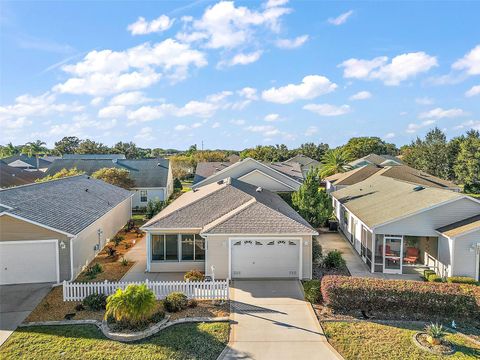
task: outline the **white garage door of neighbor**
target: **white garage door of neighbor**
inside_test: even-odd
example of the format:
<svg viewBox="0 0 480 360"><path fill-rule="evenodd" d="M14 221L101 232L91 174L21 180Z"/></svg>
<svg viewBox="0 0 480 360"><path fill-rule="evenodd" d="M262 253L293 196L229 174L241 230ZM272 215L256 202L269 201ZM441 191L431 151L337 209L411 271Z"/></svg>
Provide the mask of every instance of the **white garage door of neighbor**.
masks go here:
<svg viewBox="0 0 480 360"><path fill-rule="evenodd" d="M28 283L53 282L57 282L58 276L58 263L57 240L40 240L36 241L18 241L0 242L0 285Z"/></svg>
<svg viewBox="0 0 480 360"><path fill-rule="evenodd" d="M241 240L231 239L231 270L232 278L299 278L300 249L301 241L294 239L249 239Z"/></svg>

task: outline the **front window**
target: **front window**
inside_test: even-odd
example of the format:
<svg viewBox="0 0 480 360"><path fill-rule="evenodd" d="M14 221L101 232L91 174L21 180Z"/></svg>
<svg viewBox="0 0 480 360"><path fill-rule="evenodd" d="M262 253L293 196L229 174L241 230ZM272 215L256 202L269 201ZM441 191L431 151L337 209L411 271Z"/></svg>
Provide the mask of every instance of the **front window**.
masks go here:
<svg viewBox="0 0 480 360"><path fill-rule="evenodd" d="M147 202L147 190L140 190L140 202Z"/></svg>
<svg viewBox="0 0 480 360"><path fill-rule="evenodd" d="M205 261L205 241L199 234L167 234L163 235L151 235L152 247L152 260L163 261Z"/></svg>

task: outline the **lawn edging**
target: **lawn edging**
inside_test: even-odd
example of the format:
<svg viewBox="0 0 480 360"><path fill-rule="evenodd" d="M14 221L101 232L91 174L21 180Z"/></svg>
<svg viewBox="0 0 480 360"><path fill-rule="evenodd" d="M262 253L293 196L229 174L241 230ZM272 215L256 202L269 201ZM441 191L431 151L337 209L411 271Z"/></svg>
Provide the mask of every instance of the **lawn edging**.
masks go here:
<svg viewBox="0 0 480 360"><path fill-rule="evenodd" d="M163 320L142 331L131 333L125 333L113 332L105 321L91 320L71 320L53 321L31 322L21 324L19 327L42 326L76 325L95 325L101 330L104 336L111 340L122 342L131 342L141 340L151 336L163 330L172 326L187 323L194 323L201 322L205 323L222 322L230 322L230 317L196 317L182 318L170 321L169 322L170 317L168 314Z"/></svg>

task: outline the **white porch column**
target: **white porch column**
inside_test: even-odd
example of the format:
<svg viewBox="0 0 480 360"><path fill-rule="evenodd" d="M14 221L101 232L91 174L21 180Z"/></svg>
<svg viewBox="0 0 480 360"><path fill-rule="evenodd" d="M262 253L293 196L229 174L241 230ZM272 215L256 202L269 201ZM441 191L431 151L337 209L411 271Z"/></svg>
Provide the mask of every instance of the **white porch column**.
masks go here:
<svg viewBox="0 0 480 360"><path fill-rule="evenodd" d="M147 232L146 241L146 246L147 266L146 271L149 272L150 272L151 264L151 256L152 258L151 249L151 233L149 232Z"/></svg>

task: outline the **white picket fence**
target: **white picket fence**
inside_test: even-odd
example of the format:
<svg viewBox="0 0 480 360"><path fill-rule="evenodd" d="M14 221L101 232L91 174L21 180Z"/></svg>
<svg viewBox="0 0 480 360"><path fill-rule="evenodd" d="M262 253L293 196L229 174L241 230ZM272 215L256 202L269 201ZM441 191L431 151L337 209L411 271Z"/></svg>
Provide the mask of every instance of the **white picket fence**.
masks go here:
<svg viewBox="0 0 480 360"><path fill-rule="evenodd" d="M206 282L204 281L194 281L190 282L182 281L161 281L129 282L108 282L106 279L105 282L79 283L75 283L63 281L63 301L81 301L87 296L95 293L109 295L114 294L118 288L125 289L128 285L135 284L137 285L144 284L155 293L157 299L163 299L172 292L182 292L189 298L200 300L229 300L229 284L227 280L218 280Z"/></svg>

